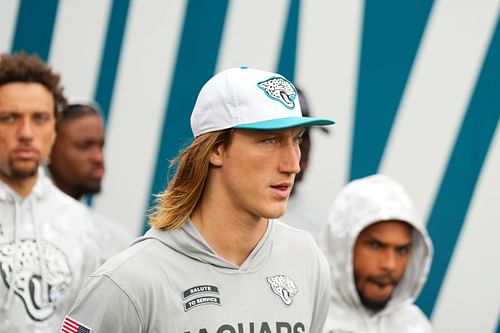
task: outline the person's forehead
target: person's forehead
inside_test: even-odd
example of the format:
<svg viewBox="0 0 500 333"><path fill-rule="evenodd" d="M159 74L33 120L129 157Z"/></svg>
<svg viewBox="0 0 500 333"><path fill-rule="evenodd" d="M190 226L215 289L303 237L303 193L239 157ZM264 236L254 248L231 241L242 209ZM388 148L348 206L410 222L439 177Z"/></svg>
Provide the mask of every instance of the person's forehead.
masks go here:
<svg viewBox="0 0 500 333"><path fill-rule="evenodd" d="M58 128L58 132L62 135L71 136L73 137L87 135L91 134L95 136L104 136L104 128L102 119L98 115L94 114L86 114L76 118L67 119L60 123Z"/></svg>
<svg viewBox="0 0 500 333"><path fill-rule="evenodd" d="M24 112L33 111L37 112L44 111L48 111L52 112L55 104L54 98L50 91L46 87L39 83L33 82L11 82L0 85L0 108L4 111L13 111Z"/></svg>
<svg viewBox="0 0 500 333"><path fill-rule="evenodd" d="M374 223L369 225L360 232L360 236L365 236L378 235L382 236L389 233L393 233L398 232L402 234L410 234L412 229L411 225L406 222L397 220L387 220L383 221L378 221Z"/></svg>

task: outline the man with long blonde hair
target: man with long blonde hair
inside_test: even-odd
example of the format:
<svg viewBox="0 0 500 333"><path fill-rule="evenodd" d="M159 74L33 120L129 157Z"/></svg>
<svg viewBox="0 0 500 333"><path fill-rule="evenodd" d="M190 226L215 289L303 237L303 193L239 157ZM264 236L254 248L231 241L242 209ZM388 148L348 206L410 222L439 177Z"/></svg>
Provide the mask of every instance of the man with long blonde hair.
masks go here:
<svg viewBox="0 0 500 333"><path fill-rule="evenodd" d="M224 70L208 81L200 91L191 118L191 126L195 139L174 161L177 170L166 191L159 196L158 204L150 219L151 229L128 249L110 260L91 276L66 319L62 327L83 328L99 332L320 332L328 310L329 276L327 264L310 235L274 220L284 214L295 176L300 170L300 141L305 126L334 124L332 120L302 117L297 92L293 84L280 75L245 67Z"/></svg>

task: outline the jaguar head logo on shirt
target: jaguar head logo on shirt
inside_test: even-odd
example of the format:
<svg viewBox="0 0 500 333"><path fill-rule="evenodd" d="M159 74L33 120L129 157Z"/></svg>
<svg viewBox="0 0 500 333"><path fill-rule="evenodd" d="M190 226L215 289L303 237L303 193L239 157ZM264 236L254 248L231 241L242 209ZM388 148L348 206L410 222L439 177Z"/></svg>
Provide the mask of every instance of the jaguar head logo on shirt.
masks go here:
<svg viewBox="0 0 500 333"><path fill-rule="evenodd" d="M34 240L25 239L16 243L12 242L5 244L0 244L0 274L5 285L16 295L22 299L28 314L34 321L43 321L52 315L55 311L56 305L72 282L72 272L65 256L63 252L52 244L42 241L40 245Z"/></svg>
<svg viewBox="0 0 500 333"><path fill-rule="evenodd" d="M269 277L266 279L270 286L273 292L280 297L284 304L289 305L292 303L293 299L298 292L298 289L293 281L289 277L282 275L275 275L277 276Z"/></svg>

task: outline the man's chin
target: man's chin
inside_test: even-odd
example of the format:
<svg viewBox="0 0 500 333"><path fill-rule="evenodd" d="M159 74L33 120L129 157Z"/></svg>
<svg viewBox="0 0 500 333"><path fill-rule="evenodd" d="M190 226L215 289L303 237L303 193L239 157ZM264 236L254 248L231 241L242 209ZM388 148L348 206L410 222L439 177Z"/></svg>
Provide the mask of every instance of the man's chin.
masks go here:
<svg viewBox="0 0 500 333"><path fill-rule="evenodd" d="M86 185L84 186L83 186L79 189L82 194L83 192L83 195L95 195L100 193L101 191L101 186L99 185Z"/></svg>
<svg viewBox="0 0 500 333"><path fill-rule="evenodd" d="M38 165L32 165L34 166L26 167L13 167L11 170L11 176L13 179L20 180L28 179L33 177L37 175Z"/></svg>
<svg viewBox="0 0 500 333"><path fill-rule="evenodd" d="M377 312L378 312L385 308L390 299L390 296L383 300L374 300L367 297L366 297L360 293L359 295L362 303L366 308L372 311Z"/></svg>

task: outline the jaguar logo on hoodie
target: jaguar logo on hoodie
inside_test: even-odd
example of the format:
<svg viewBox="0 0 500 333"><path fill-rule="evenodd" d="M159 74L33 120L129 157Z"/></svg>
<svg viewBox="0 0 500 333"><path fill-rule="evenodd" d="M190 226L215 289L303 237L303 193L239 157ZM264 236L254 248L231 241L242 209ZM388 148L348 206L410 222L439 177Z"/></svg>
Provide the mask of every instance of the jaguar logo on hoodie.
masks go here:
<svg viewBox="0 0 500 333"><path fill-rule="evenodd" d="M289 277L282 275L278 275L276 276L267 278L267 281L270 285L273 292L281 298L285 305L290 305L293 299L297 293L298 289L293 281Z"/></svg>
<svg viewBox="0 0 500 333"><path fill-rule="evenodd" d="M29 240L25 239L18 241L0 245L0 272L2 279L9 291L5 300L0 300L4 307L9 307L15 295L21 298L29 315L33 320L40 321L45 320L53 314L57 303L71 283L72 277L72 273L66 258L61 250L49 243L42 241L38 244L35 240Z"/></svg>

